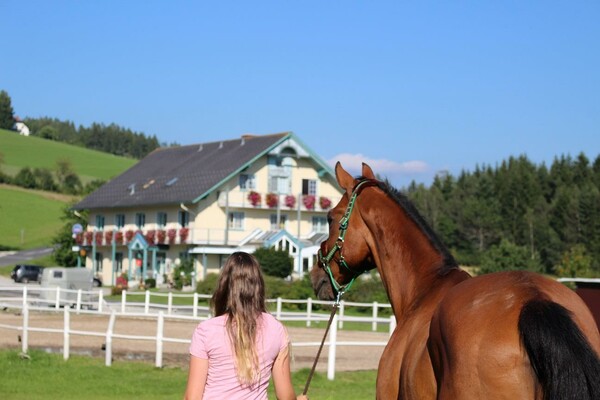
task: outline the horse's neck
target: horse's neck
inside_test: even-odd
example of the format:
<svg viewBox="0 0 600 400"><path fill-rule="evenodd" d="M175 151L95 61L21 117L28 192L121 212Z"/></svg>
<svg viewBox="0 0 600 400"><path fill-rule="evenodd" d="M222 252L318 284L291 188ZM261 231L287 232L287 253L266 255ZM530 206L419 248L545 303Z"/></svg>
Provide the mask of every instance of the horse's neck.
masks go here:
<svg viewBox="0 0 600 400"><path fill-rule="evenodd" d="M461 281L470 277L466 273L453 266L445 266L446 261L444 255L436 249L427 237L417 229L407 229L416 225L404 214L399 216L399 228L392 234L386 235L388 240L374 240L373 246L375 262L386 290L397 320L405 319L415 312L432 312L446 291Z"/></svg>

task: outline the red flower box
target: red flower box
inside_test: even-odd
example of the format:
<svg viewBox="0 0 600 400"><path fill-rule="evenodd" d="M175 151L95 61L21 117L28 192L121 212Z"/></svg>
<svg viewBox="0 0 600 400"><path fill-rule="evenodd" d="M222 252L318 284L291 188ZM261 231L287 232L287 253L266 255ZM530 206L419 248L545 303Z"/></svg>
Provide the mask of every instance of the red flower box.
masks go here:
<svg viewBox="0 0 600 400"><path fill-rule="evenodd" d="M285 198L285 205L290 208L294 208L294 207L296 203L296 196L292 195L286 195Z"/></svg>
<svg viewBox="0 0 600 400"><path fill-rule="evenodd" d="M261 196L258 192L252 191L248 193L248 199L251 204L256 207L256 206L260 205L261 201Z"/></svg>
<svg viewBox="0 0 600 400"><path fill-rule="evenodd" d="M315 204L316 200L314 195L305 195L303 198L303 203L306 208L307 209L312 210L315 208Z"/></svg>
<svg viewBox="0 0 600 400"><path fill-rule="evenodd" d="M189 229L186 227L179 229L180 244L181 243L185 243L187 238L189 234Z"/></svg>
<svg viewBox="0 0 600 400"><path fill-rule="evenodd" d="M330 199L326 197L322 196L319 199L319 204L321 208L321 209L326 210L330 208L332 203Z"/></svg>
<svg viewBox="0 0 600 400"><path fill-rule="evenodd" d="M274 193L268 193L266 196L266 203L268 207L273 208L277 207L279 200L278 195Z"/></svg>
<svg viewBox="0 0 600 400"><path fill-rule="evenodd" d="M157 237L157 243L163 244L165 241L166 236L166 232L163 230L158 230L156 235Z"/></svg>

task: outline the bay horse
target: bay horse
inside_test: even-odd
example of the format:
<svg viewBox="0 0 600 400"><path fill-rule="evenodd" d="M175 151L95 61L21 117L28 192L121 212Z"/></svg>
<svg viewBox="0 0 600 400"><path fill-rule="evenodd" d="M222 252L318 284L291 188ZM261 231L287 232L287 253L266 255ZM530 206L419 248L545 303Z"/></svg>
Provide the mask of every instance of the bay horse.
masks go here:
<svg viewBox="0 0 600 400"><path fill-rule="evenodd" d="M361 273L377 267L398 323L380 359L376 385L377 399L600 399L600 335L592 315L578 295L564 285L535 273L522 271L503 272L473 277L459 268L454 259L412 204L400 192L377 179L369 166L363 163L361 177L354 179L338 162L335 167L336 179L345 192L340 201L328 214L329 236L320 246L319 261L311 271L311 281L316 294L320 299L333 299L337 293L347 290Z"/></svg>

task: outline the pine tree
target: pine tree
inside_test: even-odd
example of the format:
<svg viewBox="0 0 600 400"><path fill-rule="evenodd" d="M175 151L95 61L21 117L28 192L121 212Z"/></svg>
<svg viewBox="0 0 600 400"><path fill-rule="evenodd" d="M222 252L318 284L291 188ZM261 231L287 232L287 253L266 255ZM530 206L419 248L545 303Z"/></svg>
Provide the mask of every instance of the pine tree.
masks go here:
<svg viewBox="0 0 600 400"><path fill-rule="evenodd" d="M6 91L2 90L0 93L0 129L4 129L13 130L15 123L14 112L11 103L11 99Z"/></svg>

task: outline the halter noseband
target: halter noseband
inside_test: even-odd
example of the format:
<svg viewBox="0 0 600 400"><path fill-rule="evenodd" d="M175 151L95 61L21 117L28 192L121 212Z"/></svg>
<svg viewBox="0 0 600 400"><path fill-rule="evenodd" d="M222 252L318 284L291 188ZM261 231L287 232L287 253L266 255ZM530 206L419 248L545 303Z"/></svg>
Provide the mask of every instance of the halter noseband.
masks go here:
<svg viewBox="0 0 600 400"><path fill-rule="evenodd" d="M355 202L358 195L364 188L378 185L379 181L372 179L363 179L354 188L344 215L340 220L339 235L332 249L328 252L326 256L323 256L320 248L318 254L321 265L327 273L334 288L338 293L338 300L342 294L350 289L355 280L362 272L355 274L348 266L342 253L342 251L350 217L354 208ZM354 275L348 284L344 285L340 285L335 279L330 267L330 262L339 250L339 259L336 260L337 264L345 268Z"/></svg>

